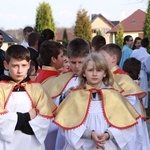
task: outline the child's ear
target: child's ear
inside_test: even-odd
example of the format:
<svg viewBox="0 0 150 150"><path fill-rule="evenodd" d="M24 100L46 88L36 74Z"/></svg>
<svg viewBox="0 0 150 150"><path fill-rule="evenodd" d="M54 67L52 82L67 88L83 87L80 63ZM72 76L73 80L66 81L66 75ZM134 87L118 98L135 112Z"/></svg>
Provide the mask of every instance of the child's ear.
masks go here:
<svg viewBox="0 0 150 150"><path fill-rule="evenodd" d="M57 59L55 57L51 57L51 61L52 63L56 63Z"/></svg>
<svg viewBox="0 0 150 150"><path fill-rule="evenodd" d="M86 77L85 73L84 75L83 73L83 77Z"/></svg>
<svg viewBox="0 0 150 150"><path fill-rule="evenodd" d="M4 67L7 71L9 68L8 69L8 64L5 59L3 63L4 65Z"/></svg>
<svg viewBox="0 0 150 150"><path fill-rule="evenodd" d="M106 73L102 76L105 78L106 77Z"/></svg>
<svg viewBox="0 0 150 150"><path fill-rule="evenodd" d="M112 55L113 61L113 62L117 62L117 56L116 55Z"/></svg>

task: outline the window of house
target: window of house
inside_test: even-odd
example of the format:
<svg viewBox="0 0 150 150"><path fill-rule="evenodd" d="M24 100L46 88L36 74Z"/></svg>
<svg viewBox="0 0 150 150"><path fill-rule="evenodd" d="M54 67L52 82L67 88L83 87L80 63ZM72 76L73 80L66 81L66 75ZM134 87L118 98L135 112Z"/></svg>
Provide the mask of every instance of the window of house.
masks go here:
<svg viewBox="0 0 150 150"><path fill-rule="evenodd" d="M97 33L99 29L97 28L93 29L92 28L92 33Z"/></svg>
<svg viewBox="0 0 150 150"><path fill-rule="evenodd" d="M132 24L136 24L136 20L134 19L132 19Z"/></svg>
<svg viewBox="0 0 150 150"><path fill-rule="evenodd" d="M102 32L103 37L110 29L108 28L102 28L101 30Z"/></svg>

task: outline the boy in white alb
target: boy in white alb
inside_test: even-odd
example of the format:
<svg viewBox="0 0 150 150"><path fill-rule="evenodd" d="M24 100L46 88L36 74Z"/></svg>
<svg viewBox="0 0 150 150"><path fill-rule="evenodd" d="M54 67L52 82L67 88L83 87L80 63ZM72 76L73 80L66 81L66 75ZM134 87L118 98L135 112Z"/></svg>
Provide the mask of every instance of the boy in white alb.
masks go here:
<svg viewBox="0 0 150 150"><path fill-rule="evenodd" d="M53 84L50 85L48 79L42 86L46 89L47 89L50 94L52 97L56 105L58 106L65 97L71 90L71 89L76 87L78 84L78 75L81 70L82 64L85 57L89 52L90 49L87 42L81 38L76 38L69 42L67 49L70 66L71 71L70 71L66 73L62 74L54 79ZM65 143L65 139L61 134L60 130L58 130L56 142L55 146L55 150L62 150L63 147ZM55 123L54 125L56 126Z"/></svg>
<svg viewBox="0 0 150 150"><path fill-rule="evenodd" d="M41 86L41 85L37 83L33 83L27 75L28 70L30 66L30 53L27 49L20 45L12 45L7 49L6 54L6 60L4 63L6 69L9 70L9 74L0 77L0 150L40 150L45 150L44 142L48 129L50 123L49 119L53 117L52 112L57 108L51 99Z"/></svg>

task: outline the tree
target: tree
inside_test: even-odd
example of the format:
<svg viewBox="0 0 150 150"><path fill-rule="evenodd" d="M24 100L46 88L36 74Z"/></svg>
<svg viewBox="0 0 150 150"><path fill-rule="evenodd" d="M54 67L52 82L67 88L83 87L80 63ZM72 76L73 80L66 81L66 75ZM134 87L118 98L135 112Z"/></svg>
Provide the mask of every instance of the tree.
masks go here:
<svg viewBox="0 0 150 150"><path fill-rule="evenodd" d="M56 30L54 20L52 16L52 12L51 8L49 4L45 2L41 3L40 3L38 8L37 9L36 19L35 30L37 33L41 33L44 29L48 28L52 30L55 34L56 36Z"/></svg>
<svg viewBox="0 0 150 150"><path fill-rule="evenodd" d="M116 36L116 40L119 47L120 46L121 49L123 46L123 36L124 30L122 24L119 24Z"/></svg>
<svg viewBox="0 0 150 150"><path fill-rule="evenodd" d="M68 37L66 29L64 29L62 42L64 43L62 44L67 44L68 42Z"/></svg>
<svg viewBox="0 0 150 150"><path fill-rule="evenodd" d="M101 35L102 37L102 33L100 29L99 29L97 33L97 35Z"/></svg>
<svg viewBox="0 0 150 150"><path fill-rule="evenodd" d="M81 11L80 9L77 13L77 14L74 30L74 35L77 37L79 37L89 41L91 41L92 37L91 27L91 23L89 17L88 15L87 17L87 10L86 12L83 8Z"/></svg>
<svg viewBox="0 0 150 150"><path fill-rule="evenodd" d="M150 41L150 1L148 1L148 5L147 10L146 19L144 25L144 37L147 37ZM150 53L150 48L148 48L148 52Z"/></svg>

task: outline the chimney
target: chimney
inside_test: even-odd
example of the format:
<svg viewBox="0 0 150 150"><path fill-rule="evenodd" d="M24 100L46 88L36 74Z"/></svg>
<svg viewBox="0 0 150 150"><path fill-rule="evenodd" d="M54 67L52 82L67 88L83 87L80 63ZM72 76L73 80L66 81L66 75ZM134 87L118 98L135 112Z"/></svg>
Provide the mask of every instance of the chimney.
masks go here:
<svg viewBox="0 0 150 150"><path fill-rule="evenodd" d="M98 15L96 14L92 14L91 16L91 20L96 16Z"/></svg>

